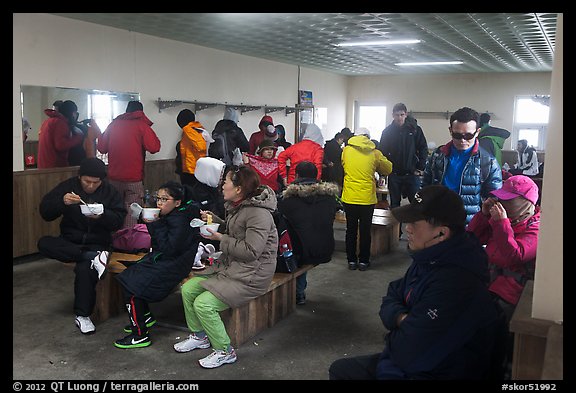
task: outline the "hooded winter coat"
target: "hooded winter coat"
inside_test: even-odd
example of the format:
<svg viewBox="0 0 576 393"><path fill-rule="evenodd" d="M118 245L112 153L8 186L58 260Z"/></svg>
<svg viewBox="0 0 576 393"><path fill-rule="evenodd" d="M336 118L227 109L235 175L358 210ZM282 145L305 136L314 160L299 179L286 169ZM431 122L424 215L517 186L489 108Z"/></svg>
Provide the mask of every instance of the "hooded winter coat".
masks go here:
<svg viewBox="0 0 576 393"><path fill-rule="evenodd" d="M159 302L169 295L176 286L190 273L199 242L201 239L198 228L193 228L189 225L191 220L200 216L199 210L192 202L188 201L154 222L146 223L151 239L151 251L135 263L116 276L121 285L130 293L148 302Z"/></svg>
<svg viewBox="0 0 576 393"><path fill-rule="evenodd" d="M144 170L145 152L147 151L153 154L160 151L161 143L155 132L151 127L153 123L142 111L126 112L118 116L110 123L98 141L97 147L99 152L103 154L108 153L108 176L110 180L126 182L137 182L143 180Z"/></svg>
<svg viewBox="0 0 576 393"><path fill-rule="evenodd" d="M297 178L283 193L283 198L278 203L278 209L283 215L288 223L288 228L293 247L293 251L299 265L327 263L331 260L335 245L333 226L336 211L340 208L337 198L339 193L337 184L329 182L318 182L313 179L304 179L300 182Z"/></svg>
<svg viewBox="0 0 576 393"><path fill-rule="evenodd" d="M80 134L72 134L68 119L63 115L57 111L47 108L44 112L49 118L43 122L39 131L38 154L38 169L44 168L65 167L69 165L68 160L68 153L73 147L82 143L83 136Z"/></svg>
<svg viewBox="0 0 576 393"><path fill-rule="evenodd" d="M380 318L389 332L386 336L386 346L377 365L377 378L382 379L482 379L488 373L497 335L497 330L503 327L497 304L492 299L487 287L489 278L486 254L474 235L465 232L440 243L412 254L413 261L404 277L390 283L380 309ZM402 313L408 314L398 326L398 316Z"/></svg>
<svg viewBox="0 0 576 393"><path fill-rule="evenodd" d="M183 173L194 174L195 172L197 160L202 157L206 157L207 153L207 145L206 141L202 135L202 132L196 129L203 130L204 126L200 122L192 121L183 127L183 133L179 148Z"/></svg>
<svg viewBox="0 0 576 393"><path fill-rule="evenodd" d="M344 170L344 181L342 195L342 201L349 204L366 205L377 204L375 172L383 176L389 175L393 169L392 164L376 147L372 141L364 136L355 136L348 139L348 144L344 147L342 155L342 163Z"/></svg>
<svg viewBox="0 0 576 393"><path fill-rule="evenodd" d="M504 129L490 126L489 124L485 124L481 129L478 135L478 139L481 147L485 149L494 156L497 160L500 166L502 166L502 155L501 151L504 145L505 140L510 136L510 132Z"/></svg>
<svg viewBox="0 0 576 393"><path fill-rule="evenodd" d="M265 293L271 283L276 267L278 244L278 237L276 228L272 215L277 206L276 196L273 190L266 186L261 186L255 196L244 200L237 206L226 200L225 205L227 213L225 221L213 215L213 222L221 224L219 230L223 235L220 242L221 257L211 266L200 273L211 277L201 282L203 287L232 308L236 308Z"/></svg>
<svg viewBox="0 0 576 393"><path fill-rule="evenodd" d="M519 299L527 280L534 279L534 274L540 219L540 207L536 205L534 215L514 225L511 224L510 219L494 220L480 212L475 215L467 227L467 230L473 232L478 238L481 244L486 244L486 251L488 255L492 279L489 289L510 304L516 305Z"/></svg>
<svg viewBox="0 0 576 393"><path fill-rule="evenodd" d="M321 179L324 154L324 140L319 127L314 124L308 124L302 141L294 144L278 155L279 171L282 178L287 180L288 184L292 183L296 176L296 167L299 162L306 161L310 161L317 167L318 173L317 180ZM287 172L287 163L288 159L290 163L289 172Z"/></svg>

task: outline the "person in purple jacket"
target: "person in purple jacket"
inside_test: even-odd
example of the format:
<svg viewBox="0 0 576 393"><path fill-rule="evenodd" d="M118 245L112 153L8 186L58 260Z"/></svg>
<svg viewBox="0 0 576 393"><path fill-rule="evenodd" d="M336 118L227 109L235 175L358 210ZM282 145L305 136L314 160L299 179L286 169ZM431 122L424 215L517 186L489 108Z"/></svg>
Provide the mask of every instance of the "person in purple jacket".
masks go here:
<svg viewBox="0 0 576 393"><path fill-rule="evenodd" d="M458 194L442 185L430 185L415 194L413 202L391 210L392 215L399 221L406 223L409 250L413 260L404 277L390 283L382 302L379 315L388 332L385 337L385 348L381 353L340 359L333 362L329 369L330 380L357 379L402 380L413 379L432 380L501 378L503 354L500 344L505 336L503 312L497 303L493 301L487 286L489 278L486 254L475 236L465 230L466 214L462 200Z"/></svg>

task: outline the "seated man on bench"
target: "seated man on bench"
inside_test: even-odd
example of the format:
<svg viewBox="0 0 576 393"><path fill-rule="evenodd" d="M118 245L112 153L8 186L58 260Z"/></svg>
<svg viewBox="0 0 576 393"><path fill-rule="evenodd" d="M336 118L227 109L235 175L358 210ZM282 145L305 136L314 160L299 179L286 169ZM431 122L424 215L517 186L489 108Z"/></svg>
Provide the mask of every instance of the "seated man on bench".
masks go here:
<svg viewBox="0 0 576 393"><path fill-rule="evenodd" d="M316 179L318 171L315 165L308 161L302 161L296 165L296 178L283 193L283 198L278 203L278 209L287 222L288 231L294 248L294 253L299 265L327 263L331 260L335 245L333 226L336 212L341 208L337 200L339 192L338 186L331 182L320 182ZM307 272L303 272L296 280L296 305L302 305L306 303Z"/></svg>
<svg viewBox="0 0 576 393"><path fill-rule="evenodd" d="M78 175L64 181L59 184L42 198L39 209L42 218L47 221L53 221L61 217L59 237L47 236L39 238L37 246L39 251L43 256L67 263L75 262L74 302L75 322L82 334L94 333L95 327L90 318L96 302L96 285L103 274L108 260L112 240L111 233L122 227L126 212L121 194L105 180L106 174L106 165L99 158L87 158L80 164ZM103 204L103 213L84 215L81 210L81 203L97 203Z"/></svg>

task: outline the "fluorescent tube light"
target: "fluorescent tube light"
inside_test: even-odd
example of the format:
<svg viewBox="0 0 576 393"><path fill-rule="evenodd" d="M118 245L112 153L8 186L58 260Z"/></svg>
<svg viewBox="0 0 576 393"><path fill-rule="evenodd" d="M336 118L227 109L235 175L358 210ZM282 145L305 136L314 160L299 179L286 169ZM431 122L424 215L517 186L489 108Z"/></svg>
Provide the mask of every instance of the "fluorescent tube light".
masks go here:
<svg viewBox="0 0 576 393"><path fill-rule="evenodd" d="M395 63L396 66L412 66L431 65L456 65L463 64L463 62L461 61L439 61L435 62L411 62Z"/></svg>
<svg viewBox="0 0 576 393"><path fill-rule="evenodd" d="M347 42L335 45L341 47L360 46L368 46L391 45L398 45L409 44L420 43L422 40L414 39L410 39L406 40L386 40L374 41L352 42Z"/></svg>

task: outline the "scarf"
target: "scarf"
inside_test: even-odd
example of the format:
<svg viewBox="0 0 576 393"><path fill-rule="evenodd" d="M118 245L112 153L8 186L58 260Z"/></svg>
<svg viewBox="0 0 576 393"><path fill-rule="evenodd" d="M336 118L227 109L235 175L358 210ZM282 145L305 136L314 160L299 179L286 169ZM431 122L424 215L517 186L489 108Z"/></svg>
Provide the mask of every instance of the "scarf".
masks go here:
<svg viewBox="0 0 576 393"><path fill-rule="evenodd" d="M514 225L525 220L534 215L535 209L535 205L528 200L520 196L519 196L509 200L501 200L499 201L505 209L509 219L510 219L512 225Z"/></svg>

